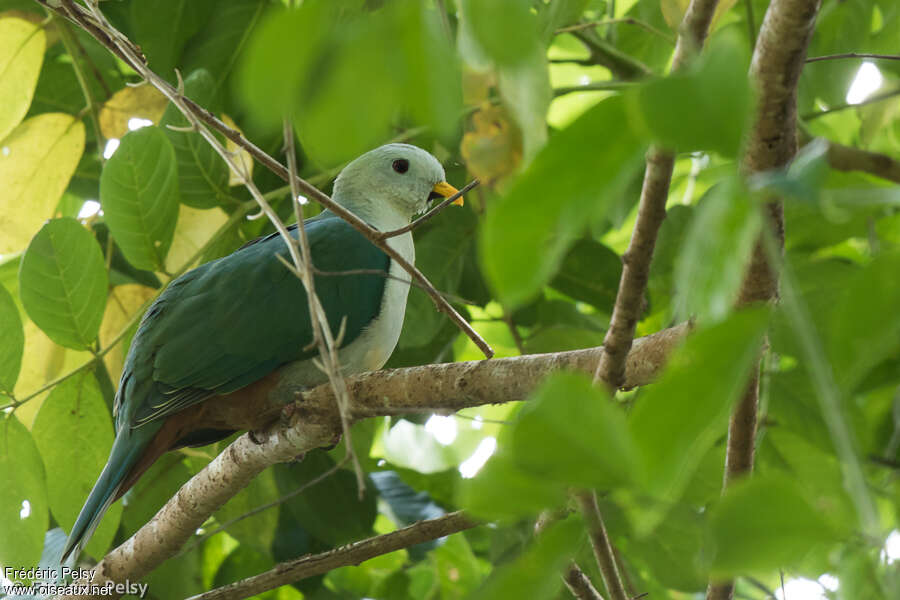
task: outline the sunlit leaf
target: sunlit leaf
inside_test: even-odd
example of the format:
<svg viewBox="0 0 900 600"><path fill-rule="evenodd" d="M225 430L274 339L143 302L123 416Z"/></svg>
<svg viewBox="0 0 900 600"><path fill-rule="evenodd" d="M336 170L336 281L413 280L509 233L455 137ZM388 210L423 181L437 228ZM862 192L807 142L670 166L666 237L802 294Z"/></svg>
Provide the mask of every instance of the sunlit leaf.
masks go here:
<svg viewBox="0 0 900 600"><path fill-rule="evenodd" d="M99 118L101 133L106 139L122 138L130 131L129 122L133 119L150 120L153 124L158 123L164 112L168 103L168 99L154 87L148 83L135 86L127 86L118 91L106 101L100 109Z"/></svg>
<svg viewBox="0 0 900 600"><path fill-rule="evenodd" d="M175 153L170 142L162 131L155 127L146 127L132 132L122 138L120 146L104 167L100 181L100 199L109 229L129 262L137 268L149 270L162 270L172 242L177 220L179 201Z"/></svg>
<svg viewBox="0 0 900 600"><path fill-rule="evenodd" d="M755 202L736 178L727 178L703 197L685 236L685 241L676 260L675 269L675 311L680 319L695 317L701 320L715 321L724 318L733 307L762 224L762 216Z"/></svg>
<svg viewBox="0 0 900 600"><path fill-rule="evenodd" d="M26 114L31 103L41 68L45 47L45 34L42 26L19 18L5 17L0 19L0 106L4 107L0 113L0 140L16 127Z"/></svg>
<svg viewBox="0 0 900 600"><path fill-rule="evenodd" d="M4 286L0 286L0 329L4 336L3 344L0 348L0 391L12 392L19 376L24 348L24 331L19 311L12 297Z"/></svg>
<svg viewBox="0 0 900 600"><path fill-rule="evenodd" d="M66 532L71 531L82 505L106 462L113 440L112 420L95 378L89 370L85 370L54 388L36 416L32 430L35 442L48 472L56 475L47 478L47 492L49 507L54 518ZM109 509L86 547L88 554L99 559L105 554L118 527L122 504L115 504ZM73 432L78 432L79 443L72 445L70 438Z"/></svg>
<svg viewBox="0 0 900 600"><path fill-rule="evenodd" d="M3 192L0 196L0 229L4 232L0 238L0 254L23 250L42 222L51 216L83 153L85 136L83 123L68 115L57 113L48 113L27 119L16 127L6 138L0 141L0 180L3 186Z"/></svg>
<svg viewBox="0 0 900 600"><path fill-rule="evenodd" d="M721 576L743 573L758 573L781 568L789 568L803 559L804 555L817 545L838 539L838 535L807 501L793 482L781 477L758 475L730 488L711 514L711 528L715 552L712 564L713 572Z"/></svg>
<svg viewBox="0 0 900 600"><path fill-rule="evenodd" d="M647 491L660 498L672 501L677 500L693 471L716 440L724 436L731 407L744 391L751 369L755 367L768 317L767 310L755 309L738 312L719 324L691 334L684 346L676 351L659 381L640 398L630 416L629 427L642 455L645 477L644 486Z"/></svg>
<svg viewBox="0 0 900 600"><path fill-rule="evenodd" d="M633 173L643 146L627 129L623 131L620 125L627 120L621 99L613 98L600 103L553 137L506 194L491 206L483 225L482 236L482 265L501 300L514 307L528 300L552 277L570 246L587 227L591 220L600 218L619 195ZM620 131L614 144L600 141L607 139L609 131Z"/></svg>
<svg viewBox="0 0 900 600"><path fill-rule="evenodd" d="M49 221L34 238L23 256L19 279L20 295L24 307L29 316L49 337L62 346L79 350L87 348L96 339L105 306L108 283L105 266L100 248L93 236L80 223L69 217Z"/></svg>
<svg viewBox="0 0 900 600"><path fill-rule="evenodd" d="M0 561L4 566L24 569L32 567L39 562L48 523L47 500L44 466L31 435L13 414L5 414L0 420L0 476L4 484L0 487Z"/></svg>

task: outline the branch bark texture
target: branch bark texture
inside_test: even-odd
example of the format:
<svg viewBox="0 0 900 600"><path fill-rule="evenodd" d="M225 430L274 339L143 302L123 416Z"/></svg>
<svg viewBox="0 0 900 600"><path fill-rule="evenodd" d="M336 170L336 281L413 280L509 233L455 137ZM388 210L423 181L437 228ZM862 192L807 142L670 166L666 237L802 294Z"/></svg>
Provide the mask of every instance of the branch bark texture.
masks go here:
<svg viewBox="0 0 900 600"><path fill-rule="evenodd" d="M192 597L187 600L240 600L313 576L323 574L340 567L356 565L375 557L475 527L476 523L460 512L453 512L438 518L419 522L399 530L343 546L320 554L303 556L297 559L280 563L268 571Z"/></svg>
<svg viewBox="0 0 900 600"><path fill-rule="evenodd" d="M758 95L756 120L748 138L742 165L745 172L753 173L787 166L797 152L797 84L805 62L807 48L812 35L820 0L773 0L766 12L754 50L750 73ZM727 488L733 481L750 473L753 467L759 392L758 366L730 420L723 487ZM777 274L768 261L762 238L757 243L738 298L738 306L778 299ZM782 249L784 242L784 226L782 205L776 197L767 204L768 227ZM734 581L710 582L707 592L707 600L731 600L734 593Z"/></svg>
<svg viewBox="0 0 900 600"><path fill-rule="evenodd" d="M605 351L597 367L595 379L603 381L612 390L622 387L625 377L626 361L638 321L643 311L643 300L649 276L649 271L659 230L666 215L666 205L674 164L674 151L654 146L647 152L646 165L637 218L627 251L623 256L623 269L609 328L604 339ZM699 51L706 37L718 0L692 0L682 21L674 55L672 67L673 72L679 70Z"/></svg>
<svg viewBox="0 0 900 600"><path fill-rule="evenodd" d="M243 435L182 487L151 520L128 540L108 554L94 569L92 583L100 585L107 581L137 581L176 553L209 516L244 487L265 468L278 462L286 462L307 451L333 443L341 430L340 417L331 386L326 384L304 391L291 364L275 372L272 379L245 389L246 393L231 404L226 396L214 405L226 412L230 407L269 406L269 421L275 420L275 424L253 436ZM440 364L361 374L345 379L351 395L350 417L356 419L415 412L449 412L485 404L524 400L547 374L564 369L592 373L602 347L553 354L531 355L485 361ZM626 371L626 384L637 387L653 381L673 349L683 340L689 329L687 323L635 340Z"/></svg>

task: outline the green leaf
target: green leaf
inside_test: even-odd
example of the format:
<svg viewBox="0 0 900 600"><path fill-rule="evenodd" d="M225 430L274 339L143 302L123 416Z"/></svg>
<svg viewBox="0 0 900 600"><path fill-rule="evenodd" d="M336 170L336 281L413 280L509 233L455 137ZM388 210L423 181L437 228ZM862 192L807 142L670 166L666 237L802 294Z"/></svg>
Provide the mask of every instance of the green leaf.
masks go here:
<svg viewBox="0 0 900 600"><path fill-rule="evenodd" d="M629 427L643 457L644 489L659 499L673 501L679 498L687 482L707 451L716 440L724 436L731 407L744 391L751 369L755 368L768 318L768 311L761 309L739 311L720 324L692 333L685 344L674 353L662 377L638 401L629 419Z"/></svg>
<svg viewBox="0 0 900 600"><path fill-rule="evenodd" d="M550 599L556 596L563 582L559 574L580 545L584 530L584 526L578 518L570 517L546 528L529 548L513 562L495 570L484 586L472 596L477 600L518 600L525 598L532 600Z"/></svg>
<svg viewBox="0 0 900 600"><path fill-rule="evenodd" d="M781 568L789 568L800 561L815 545L838 540L837 534L807 501L794 483L784 477L757 475L729 488L720 503L714 507L710 516L710 525L715 552L712 564L713 573L722 577L742 573L760 573Z"/></svg>
<svg viewBox="0 0 900 600"><path fill-rule="evenodd" d="M173 147L177 163L178 181L181 202L189 206L200 209L211 208L222 202L229 195L228 188L229 172L226 163L198 133L193 131L175 131L165 126L169 124L180 127L188 126L188 122L174 105L170 104L163 115L160 124ZM192 73L184 82L186 95L203 107L210 107L214 95L215 81L207 70L199 70Z"/></svg>
<svg viewBox="0 0 900 600"><path fill-rule="evenodd" d="M23 256L19 274L19 292L22 303L30 318L57 344L79 350L86 349L96 339L106 304L108 281L101 250L94 237L76 219L65 217L47 222L32 240Z"/></svg>
<svg viewBox="0 0 900 600"><path fill-rule="evenodd" d="M557 274L550 282L550 286L566 294L576 300L591 304L600 310L611 311L614 305L622 269L622 262L620 257L608 247L591 239L581 239L574 244L564 259Z"/></svg>
<svg viewBox="0 0 900 600"><path fill-rule="evenodd" d="M429 126L449 142L457 129L461 95L455 56L440 25L436 11L415 2L389 3L375 10L365 11L349 2L312 0L293 11L279 11L267 20L254 35L239 71L239 91L258 122L270 127L276 126L283 114L293 114L299 137L306 153L319 163L328 165L339 164L390 138L399 119ZM335 123L341 123L341 135L335 135ZM360 93L365 95L364 107L359 103ZM285 64L284 56L291 56L291 61Z"/></svg>
<svg viewBox="0 0 900 600"><path fill-rule="evenodd" d="M29 568L37 564L41 556L45 533L48 525L47 498L44 467L31 435L13 414L6 413L0 420L0 478L4 482L0 489L0 563L6 567Z"/></svg>
<svg viewBox="0 0 900 600"><path fill-rule="evenodd" d="M679 503L672 508L661 523L653 529L653 534L644 538L630 537L623 550L626 554L646 563L654 578L666 587L685 592L698 592L705 589L708 582L708 575L701 562L701 553L705 548L706 540L704 536L705 522L704 515L695 508ZM721 483L721 462L718 466L720 485Z"/></svg>
<svg viewBox="0 0 900 600"><path fill-rule="evenodd" d="M0 331L3 331L4 338L3 343L0 347L0 391L12 393L19 375L24 348L24 330L18 308L9 292L5 286L0 285Z"/></svg>
<svg viewBox="0 0 900 600"><path fill-rule="evenodd" d="M525 471L517 464L514 457L509 449L501 446L474 478L465 480L460 485L457 492L457 501L461 508L478 517L488 520L501 520L508 521L524 517L534 517L544 510L564 506L567 501L567 487L555 481L540 477Z"/></svg>
<svg viewBox="0 0 900 600"><path fill-rule="evenodd" d="M846 390L851 390L860 383L868 372L880 362L897 350L900 337L900 277L900 254L892 253L878 256L849 282L840 301L835 303L831 311L826 331L829 354L839 385Z"/></svg>
<svg viewBox="0 0 900 600"><path fill-rule="evenodd" d="M131 4L131 20L134 30L133 39L139 44L151 67L155 72L168 79L174 81L175 75L173 69L179 65L182 51L187 41L205 25L211 15L214 0L167 0L160 2L136 2ZM197 99L187 94L193 101Z"/></svg>
<svg viewBox="0 0 900 600"><path fill-rule="evenodd" d="M358 499L356 478L351 471L340 469L332 475L287 501L285 505L301 525L315 537L333 546L369 537L376 514L376 500L369 484L363 500ZM288 494L334 466L334 462L325 452L311 452L300 463L276 464L273 468L280 495Z"/></svg>
<svg viewBox="0 0 900 600"><path fill-rule="evenodd" d="M490 207L483 225L481 243L483 268L499 297L504 303L514 308L527 302L555 273L566 252L592 220L600 219L623 190L639 163L643 144L628 130L622 131L622 124L627 122L623 102L618 98L611 98L598 104L552 138L507 193ZM610 131L621 132L614 143L602 143Z"/></svg>
<svg viewBox="0 0 900 600"><path fill-rule="evenodd" d="M120 145L103 169L100 181L100 201L110 230L126 258L137 268L149 270L164 270L165 258L173 239L177 220L179 203L177 169L174 149L166 136L158 127L145 127L129 133L121 139Z"/></svg>
<svg viewBox="0 0 900 600"><path fill-rule="evenodd" d="M511 430L511 449L515 462L538 478L552 479L568 485L607 489L631 481L638 468L638 458L635 443L630 437L624 413L601 389L592 385L589 377L579 374L557 374L551 376L536 390L525 404Z"/></svg>
<svg viewBox="0 0 900 600"><path fill-rule="evenodd" d="M517 0L461 0L460 6L467 32L483 53L500 65L515 65L528 57L539 43L537 18L530 10L528 3Z"/></svg>
<svg viewBox="0 0 900 600"><path fill-rule="evenodd" d="M676 292L675 309L679 319L686 319L694 316L703 321L717 321L723 319L733 308L762 223L760 211L737 178L731 177L715 187L702 199L686 234L685 241L676 261L674 274Z"/></svg>
<svg viewBox="0 0 900 600"><path fill-rule="evenodd" d="M65 531L70 532L78 515L83 501L88 495L106 462L114 437L111 417L96 380L90 371L84 370L54 388L39 410L32 428L32 434L48 473L67 475L49 477L47 483L47 493L50 510L54 518ZM102 558L109 546L118 527L121 514L121 503L116 503L110 507L86 548L89 554L98 559ZM77 432L79 444L71 444L72 432Z"/></svg>
<svg viewBox="0 0 900 600"><path fill-rule="evenodd" d="M735 156L739 149L752 107L752 96L747 75L749 59L745 49L747 44L734 35L718 35L703 54L696 68L647 83L628 94L629 119L639 127L646 128L647 132L664 146L684 151L704 150L717 152L725 156Z"/></svg>
<svg viewBox="0 0 900 600"><path fill-rule="evenodd" d="M31 103L41 69L45 48L45 33L42 25L17 18L5 17L0 19L0 105L3 109L0 113L0 141L16 127L25 116Z"/></svg>
<svg viewBox="0 0 900 600"><path fill-rule="evenodd" d="M221 524L237 518L258 507L273 501L278 497L278 491L272 471L266 470L251 481L249 485L232 498L215 513L216 520ZM278 523L278 510L267 510L232 524L228 528L229 535L235 538L242 545L262 553L266 553L275 537Z"/></svg>

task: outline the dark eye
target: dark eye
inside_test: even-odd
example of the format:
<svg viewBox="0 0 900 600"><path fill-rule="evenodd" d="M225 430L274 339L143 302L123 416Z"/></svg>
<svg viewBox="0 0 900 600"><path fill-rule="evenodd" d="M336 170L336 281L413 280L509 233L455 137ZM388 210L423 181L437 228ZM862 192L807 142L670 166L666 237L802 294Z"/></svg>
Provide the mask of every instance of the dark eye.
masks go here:
<svg viewBox="0 0 900 600"><path fill-rule="evenodd" d="M409 168L409 161L405 159L398 159L392 162L392 166L393 170L398 173L402 174L407 172Z"/></svg>

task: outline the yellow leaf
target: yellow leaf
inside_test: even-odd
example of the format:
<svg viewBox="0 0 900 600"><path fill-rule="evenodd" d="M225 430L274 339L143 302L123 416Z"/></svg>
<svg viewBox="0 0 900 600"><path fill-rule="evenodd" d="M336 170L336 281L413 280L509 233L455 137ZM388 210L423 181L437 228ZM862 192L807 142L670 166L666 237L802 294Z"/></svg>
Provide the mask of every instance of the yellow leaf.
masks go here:
<svg viewBox="0 0 900 600"><path fill-rule="evenodd" d="M7 17L0 19L0 140L19 124L26 114L31 103L41 68L46 41L43 29L37 25L21 18Z"/></svg>
<svg viewBox="0 0 900 600"><path fill-rule="evenodd" d="M221 208L203 209L195 209L182 204L179 209L178 221L172 244L167 255L165 268L170 273L176 272L189 260L194 257L197 252L228 219L228 215Z"/></svg>
<svg viewBox="0 0 900 600"><path fill-rule="evenodd" d="M31 320L24 322L25 342L23 360L20 375L14 390L16 397L20 399L25 398L55 378L87 362L91 357L90 352L67 349L54 343ZM49 392L49 389L16 409L16 416L27 428L31 428L35 415Z"/></svg>
<svg viewBox="0 0 900 600"><path fill-rule="evenodd" d="M130 87L126 87L118 91L103 104L99 116L101 133L106 139L121 138L129 131L128 124L129 120L133 118L147 119L154 123L158 123L168 103L168 99L152 85L146 84Z"/></svg>
<svg viewBox="0 0 900 600"><path fill-rule="evenodd" d="M520 133L504 107L486 102L472 115L472 129L464 134L461 144L461 154L470 173L490 184L514 172L522 159L522 142Z"/></svg>
<svg viewBox="0 0 900 600"><path fill-rule="evenodd" d="M3 234L0 238L0 254L6 254L23 249L44 220L50 217L78 164L84 149L85 134L83 123L70 115L59 113L46 113L28 119L20 124L4 139L0 141L0 228Z"/></svg>
<svg viewBox="0 0 900 600"><path fill-rule="evenodd" d="M236 160L243 164L248 171L248 174L252 177L254 162L252 157L247 151L242 149L232 141L226 138L226 149L230 152L238 152ZM229 174L229 186L233 186L242 185L243 181L232 169ZM222 121L231 128L236 130L242 133L233 120L226 114L222 114Z"/></svg>
<svg viewBox="0 0 900 600"><path fill-rule="evenodd" d="M143 305L156 294L156 290L150 287L139 284L122 284L111 289L99 335L101 346L104 348L116 338ZM117 387L124 362L128 349L130 336L126 335L114 348L105 354L104 361L113 384Z"/></svg>

